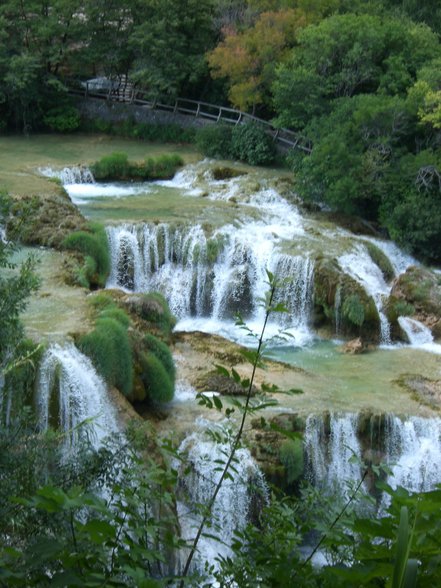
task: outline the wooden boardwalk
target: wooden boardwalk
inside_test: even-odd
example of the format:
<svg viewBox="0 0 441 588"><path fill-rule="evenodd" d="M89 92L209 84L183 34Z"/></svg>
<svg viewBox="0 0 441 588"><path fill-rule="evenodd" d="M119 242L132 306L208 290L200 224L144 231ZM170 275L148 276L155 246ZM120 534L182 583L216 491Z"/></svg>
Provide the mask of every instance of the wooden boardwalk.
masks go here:
<svg viewBox="0 0 441 588"><path fill-rule="evenodd" d="M275 127L269 122L244 112L231 108L201 101L179 98L172 104L167 104L156 101L148 100L145 92L136 89L128 82L124 81L119 83L111 83L109 89L98 89L95 83L84 82L81 87L70 88L70 94L93 98L145 107L150 109L166 111L209 120L217 123L221 122L234 125L252 122L263 126L268 134L282 150L297 149L309 154L312 150L311 142L299 134L287 129Z"/></svg>

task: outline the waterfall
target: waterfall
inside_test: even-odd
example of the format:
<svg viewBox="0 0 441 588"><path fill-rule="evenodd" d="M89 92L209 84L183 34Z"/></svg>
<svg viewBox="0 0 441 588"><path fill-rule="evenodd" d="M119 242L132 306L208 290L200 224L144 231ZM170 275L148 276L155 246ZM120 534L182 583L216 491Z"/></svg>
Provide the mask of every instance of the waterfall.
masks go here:
<svg viewBox="0 0 441 588"><path fill-rule="evenodd" d="M349 481L359 481L361 477L360 465L351 460L352 456L361 459L361 447L357 435L358 415L349 413L344 415L331 414L329 421L329 434L325 433L326 427L322 417L311 415L307 419L304 439L307 462L307 470L310 480L320 487L339 490L346 494L345 484Z"/></svg>
<svg viewBox="0 0 441 588"><path fill-rule="evenodd" d="M365 246L358 242L355 246L354 251L343 255L338 258L339 264L343 271L349 275L363 287L368 295L372 298L375 304L379 315L380 323L380 343L384 345L391 345L390 324L383 310L383 303L389 294L390 288L386 283L382 272L378 266L373 262Z"/></svg>
<svg viewBox="0 0 441 588"><path fill-rule="evenodd" d="M220 555L225 557L233 555L230 548L235 530L242 530L250 519L267 500L268 491L262 474L252 458L248 449L241 448L236 453L231 472L232 479L227 477L223 482L211 512L211 523L205 530L211 537L202 536L199 545L199 553L195 559L195 566L202 570L205 561L215 565L215 558ZM198 509L208 504L221 475L222 466L231 450L231 441L219 442L206 433L193 432L180 444L179 453L187 455L183 465L176 464L177 469L182 468L182 477L179 478L178 501L177 505L182 537L190 543L194 538L201 520ZM181 555L181 566L185 561L187 553L185 549ZM223 434L217 426L216 432Z"/></svg>
<svg viewBox="0 0 441 588"><path fill-rule="evenodd" d="M106 436L116 434L120 432L115 413L107 394L106 386L93 367L91 361L72 344L61 346L56 344L49 347L42 358L39 371L36 400L39 428L44 431L50 426L58 429L64 433L64 440L63 444L64 452L68 454L75 450L79 439L83 436L88 436L94 448L98 449Z"/></svg>
<svg viewBox="0 0 441 588"><path fill-rule="evenodd" d="M423 349L432 353L441 354L441 345L434 342L433 336L429 328L419 321L408 317L400 316L398 319L398 323L406 335L407 338L410 345L415 348Z"/></svg>
<svg viewBox="0 0 441 588"><path fill-rule="evenodd" d="M50 178L58 178L63 185L82 184L93 184L95 181L92 172L85 166L75 166L71 167L66 167L60 170L55 170L49 167L39 169L38 171L43 175Z"/></svg>
<svg viewBox="0 0 441 588"><path fill-rule="evenodd" d="M399 324L405 333L408 339L408 342L413 346L417 346L433 342L433 337L430 329L420 322L414 319L408 317L400 316L398 319Z"/></svg>
<svg viewBox="0 0 441 588"><path fill-rule="evenodd" d="M354 455L360 460L364 452L375 454L381 448L383 455L382 461L386 463L392 471L386 482L392 487L403 486L410 491L429 491L441 482L441 418L433 418L411 417L403 419L393 415L386 415L384 427L379 427L375 448L373 439L363 436L363 443L358 434L358 415L349 413L344 415L311 415L307 418L304 439L306 462L306 476L314 484L323 488L342 489L347 481L358 482L361 478L360 466L348 460Z"/></svg>
<svg viewBox="0 0 441 588"><path fill-rule="evenodd" d="M111 226L107 228L111 259L111 273L106 287L122 288L128 291L160 291L167 299L172 312L182 321L192 317L209 319L215 324L231 320L238 312L258 325L263 323L263 311L260 305L260 300L267 290L267 268L271 270L282 284L276 298L284 300L289 310L289 317L274 319L275 323L309 335L308 324L312 304L314 263L306 256L292 256L280 253L271 234L267 233L265 225L254 223L236 227L228 225L214 232L210 238L206 236L201 225L175 226L162 223L157 225L148 224Z"/></svg>

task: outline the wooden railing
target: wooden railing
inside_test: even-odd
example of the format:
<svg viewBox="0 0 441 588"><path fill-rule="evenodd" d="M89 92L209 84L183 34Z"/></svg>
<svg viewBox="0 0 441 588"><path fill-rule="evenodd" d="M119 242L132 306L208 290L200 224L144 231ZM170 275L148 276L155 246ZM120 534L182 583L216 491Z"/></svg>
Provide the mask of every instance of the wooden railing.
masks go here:
<svg viewBox="0 0 441 588"><path fill-rule="evenodd" d="M290 130L282 128L276 128L269 122L244 112L228 107L215 105L210 103L188 99L178 98L172 105L153 100L149 100L146 93L133 87L130 83L114 85L110 85L109 89L97 89L93 83L85 82L81 86L70 87L69 93L86 97L95 98L135 105L157 110L167 111L173 113L178 113L199 118L236 125L248 122L253 122L264 127L266 131L273 139L275 143L286 149L299 149L309 154L312 150L311 142L300 135Z"/></svg>

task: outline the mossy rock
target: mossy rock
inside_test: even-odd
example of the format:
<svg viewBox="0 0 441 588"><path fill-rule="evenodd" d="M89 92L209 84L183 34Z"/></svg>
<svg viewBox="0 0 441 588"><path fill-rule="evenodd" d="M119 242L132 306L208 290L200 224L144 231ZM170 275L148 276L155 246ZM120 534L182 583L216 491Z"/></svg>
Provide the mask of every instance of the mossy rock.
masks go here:
<svg viewBox="0 0 441 588"><path fill-rule="evenodd" d="M441 318L441 283L440 276L422 267L411 266L404 273L399 276L395 282L391 292L391 296L398 300L402 300L411 305L415 308L416 313L427 315L434 315Z"/></svg>
<svg viewBox="0 0 441 588"><path fill-rule="evenodd" d="M246 171L234 169L230 167L223 167L219 166L212 169L212 175L214 180L218 181L230 179L240 176L245 175Z"/></svg>
<svg viewBox="0 0 441 588"><path fill-rule="evenodd" d="M404 374L397 382L400 386L409 392L418 401L432 408L432 409L441 410L441 380L433 380L417 374Z"/></svg>
<svg viewBox="0 0 441 588"><path fill-rule="evenodd" d="M244 388L241 384L237 382L231 377L226 376L215 371L211 371L211 372L201 375L196 384L196 389L200 392L216 391L222 395L235 396L243 396L247 394L249 388ZM257 392L257 388L253 385L251 391L251 396L254 396Z"/></svg>
<svg viewBox="0 0 441 588"><path fill-rule="evenodd" d="M339 334L350 337L356 337L361 336L365 341L378 342L380 329L380 322L378 313L375 303L360 284L342 271L335 259L322 258L317 261L314 273L314 313L313 322L315 327L319 328L328 325L336 329L337 325L336 306L337 295L340 297L338 324L340 330Z"/></svg>
<svg viewBox="0 0 441 588"><path fill-rule="evenodd" d="M176 319L172 313L165 298L160 293L153 292L145 294L129 294L124 296L121 301L122 305L131 314L134 319L138 319L149 325L149 330L154 329L156 334L162 334L165 338L169 337L176 323Z"/></svg>

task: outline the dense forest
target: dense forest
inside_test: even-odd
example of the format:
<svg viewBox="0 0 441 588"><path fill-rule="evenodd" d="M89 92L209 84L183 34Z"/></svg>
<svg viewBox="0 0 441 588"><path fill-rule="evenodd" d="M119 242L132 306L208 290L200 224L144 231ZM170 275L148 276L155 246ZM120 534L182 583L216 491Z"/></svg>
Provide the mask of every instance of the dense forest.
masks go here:
<svg viewBox="0 0 441 588"><path fill-rule="evenodd" d="M289 152L282 163L292 171L296 190L312 210L325 209L362 217L425 262L441 263L441 6L437 0L131 0L4 0L0 4L0 133L75 132L83 127L69 87L95 77L130 80L134 87L166 102L181 96L234 107L297 132L312 144L312 153ZM375 518L375 497L363 495L361 508L353 499L367 475L384 481L385 473L380 466L366 468L358 487L348 488L340 503L310 487L297 488L294 496L272 496L245 529L235 535L231 556L207 562L205 571L194 569L177 575L174 557L183 547L175 517L178 456L171 440L156 442L148 425L133 428L95 452L84 438L78 463L64 462L56 432L38 432L30 408L12 415L7 406L7 426L0 427L0 586L200 586L204 585L281 587L417 586L436 586L440 572L440 523L441 488L420 495L382 485L388 497L387 517ZM42 348L26 340L19 316L38 284L32 258L14 270L11 259L20 230L4 239L3 226L11 214L11 201L0 189L0 399L29 393ZM240 157L223 125L214 126L198 145L223 157ZM99 339L112 320L126 339L130 320L121 311L103 307L91 338ZM329 550L336 563L317 568L302 550L306 537L311 545ZM288 438L287 461L299 450L299 435ZM123 364L125 348L121 344L116 351ZM250 351L251 363L262 359ZM206 401L216 410L219 400ZM204 517L207 508L194 505ZM159 356L167 353L155 343ZM84 348L92 339L85 335Z"/></svg>

